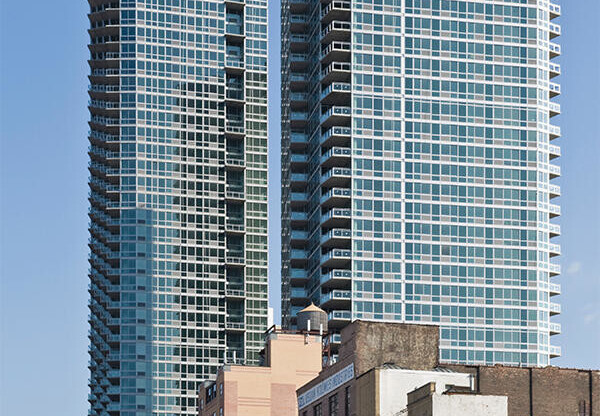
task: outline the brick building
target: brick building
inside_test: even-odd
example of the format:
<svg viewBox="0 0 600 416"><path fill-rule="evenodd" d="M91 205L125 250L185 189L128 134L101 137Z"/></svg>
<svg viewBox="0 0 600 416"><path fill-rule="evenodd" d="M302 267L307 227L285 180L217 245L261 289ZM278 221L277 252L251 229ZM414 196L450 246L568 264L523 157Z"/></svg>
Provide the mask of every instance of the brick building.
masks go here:
<svg viewBox="0 0 600 416"><path fill-rule="evenodd" d="M494 396L506 396L508 404L508 416L600 416L600 372L589 370L565 369L554 367L536 368L497 366L472 366L448 365L439 362L439 331L437 326L355 321L342 330L339 360L331 366L324 368L317 377L298 389L299 416L394 416L407 413L407 394L431 382L441 383L450 390L455 386L466 388L471 395Z"/></svg>

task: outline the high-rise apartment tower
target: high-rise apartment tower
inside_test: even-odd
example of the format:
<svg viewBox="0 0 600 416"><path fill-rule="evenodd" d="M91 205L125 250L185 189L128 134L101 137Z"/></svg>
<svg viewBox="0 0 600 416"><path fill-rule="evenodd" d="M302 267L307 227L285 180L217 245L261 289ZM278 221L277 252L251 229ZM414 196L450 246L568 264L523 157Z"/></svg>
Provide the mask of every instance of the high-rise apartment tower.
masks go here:
<svg viewBox="0 0 600 416"><path fill-rule="evenodd" d="M553 261L561 252L554 240L561 228L550 220L561 213L555 202L561 189L551 182L561 171L553 162L561 153L555 142L561 130L550 122L561 110L551 99L561 92L554 78L560 74L560 66L551 61L561 53L554 39L561 33L554 19L560 16L560 7L546 0L284 0L282 11L282 209L283 215L282 306L283 324L293 328L297 311L313 300L329 313L329 342L334 352L340 339L337 329L356 319L440 324L441 359L447 362L544 366L561 351L550 343L550 335L560 333L560 326L550 318L560 312L560 306L551 299L561 291L555 280L561 268Z"/></svg>
<svg viewBox="0 0 600 416"><path fill-rule="evenodd" d="M90 370L90 415L135 416L196 414L198 383L215 375L217 367L224 362L257 362L267 324L267 131L266 119L267 57L266 0L89 0L90 68L90 195Z"/></svg>

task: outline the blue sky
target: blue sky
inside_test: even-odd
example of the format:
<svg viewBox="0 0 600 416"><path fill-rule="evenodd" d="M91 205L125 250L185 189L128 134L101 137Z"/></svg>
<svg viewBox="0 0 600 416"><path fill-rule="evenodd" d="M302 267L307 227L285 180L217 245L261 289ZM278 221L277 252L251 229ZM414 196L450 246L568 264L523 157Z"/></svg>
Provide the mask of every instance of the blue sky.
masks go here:
<svg viewBox="0 0 600 416"><path fill-rule="evenodd" d="M87 154L87 118L87 3L83 0L35 0L31 1L4 1L0 7L0 139L0 415L80 416L87 413L87 255ZM563 323L563 334L553 338L553 343L563 347L563 356L552 364L573 367L600 368L600 105L600 54L598 26L600 2L596 0L563 1L562 36L558 39L563 48L561 78L563 115L554 120L563 127L563 138L559 139L563 156L558 160L563 172L560 223L562 227L562 295L558 298L564 311L557 321ZM271 50L270 95L270 234L272 247L280 247L279 228L279 58L279 2L271 0L270 21ZM271 295L277 315L279 308L279 250L270 250Z"/></svg>

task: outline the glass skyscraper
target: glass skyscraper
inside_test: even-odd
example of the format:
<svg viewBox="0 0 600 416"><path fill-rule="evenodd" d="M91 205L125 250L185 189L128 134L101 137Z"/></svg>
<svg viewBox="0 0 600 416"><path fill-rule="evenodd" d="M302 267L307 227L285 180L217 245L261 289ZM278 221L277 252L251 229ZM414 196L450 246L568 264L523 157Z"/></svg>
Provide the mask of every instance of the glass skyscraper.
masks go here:
<svg viewBox="0 0 600 416"><path fill-rule="evenodd" d="M545 0L284 0L282 12L282 240L282 318L285 326L294 327L298 310L312 301L329 313L329 342L334 352L340 340L339 329L355 319L439 324L442 358L444 362L544 366L561 352L549 339L561 329L550 317L560 313L560 306L551 299L561 291L555 280L561 269L555 261L561 247L552 241L561 231L551 220L561 214L555 200L561 189L551 181L561 174L554 160L561 154L555 142L561 130L550 122L561 107L551 99L561 93L555 79L561 68L551 60L561 53L555 41L561 27L552 21L560 15L560 7Z"/></svg>
<svg viewBox="0 0 600 416"><path fill-rule="evenodd" d="M219 365L225 362L257 362L267 324L267 17L266 0L89 0L90 68L89 194L90 208L90 332L90 415L135 416L197 414L197 390L200 382L214 376Z"/></svg>

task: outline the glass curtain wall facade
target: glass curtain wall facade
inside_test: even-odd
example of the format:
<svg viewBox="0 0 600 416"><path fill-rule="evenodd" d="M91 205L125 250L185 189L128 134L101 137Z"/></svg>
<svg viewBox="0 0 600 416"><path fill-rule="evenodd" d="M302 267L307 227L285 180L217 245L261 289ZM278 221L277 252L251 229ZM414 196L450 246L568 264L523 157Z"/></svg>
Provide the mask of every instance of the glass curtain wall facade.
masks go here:
<svg viewBox="0 0 600 416"><path fill-rule="evenodd" d="M551 345L550 336L560 332L560 326L549 319L561 309L551 298L561 292L555 278L561 271L555 261L561 247L552 240L561 230L551 219L561 214L556 201L561 189L550 181L561 174L554 160L561 155L555 142L561 131L550 119L560 113L560 105L551 100L561 92L554 78L560 74L560 66L551 61L561 53L555 39L561 32L554 19L560 16L560 6L544 0L324 0L316 1L284 0L282 15L282 240L282 319L285 326L294 327L296 312L311 301L329 313L329 342L334 353L339 343L339 329L354 319L438 324L441 329L441 359L447 362L546 366L550 358L560 355L560 348Z"/></svg>
<svg viewBox="0 0 600 416"><path fill-rule="evenodd" d="M267 324L267 26L266 1L194 0L89 0L90 68L89 194L90 208L90 318L90 415L140 416L196 414L198 384L214 375L223 362L257 362Z"/></svg>

